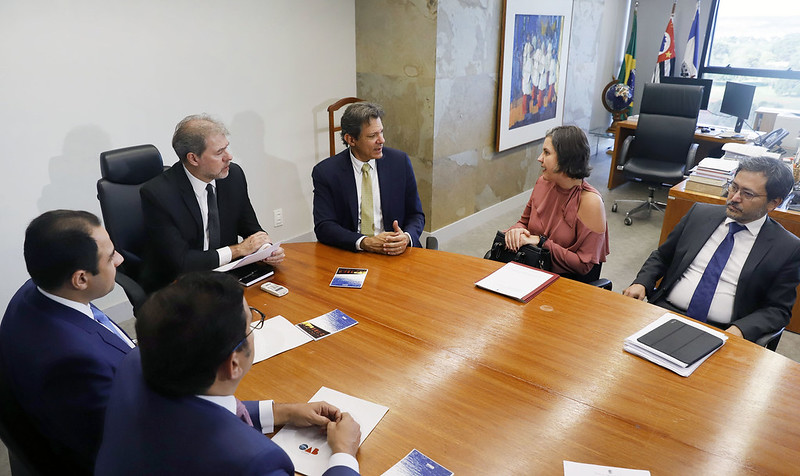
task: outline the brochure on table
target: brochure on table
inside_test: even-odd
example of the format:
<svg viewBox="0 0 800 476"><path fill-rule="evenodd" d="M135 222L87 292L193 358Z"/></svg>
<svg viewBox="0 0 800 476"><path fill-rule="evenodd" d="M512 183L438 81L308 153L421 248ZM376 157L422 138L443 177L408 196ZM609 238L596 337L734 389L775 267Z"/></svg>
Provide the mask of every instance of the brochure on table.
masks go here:
<svg viewBox="0 0 800 476"><path fill-rule="evenodd" d="M363 268L349 268L339 267L329 285L332 287L353 288L358 289L362 287L366 278L368 270Z"/></svg>
<svg viewBox="0 0 800 476"><path fill-rule="evenodd" d="M385 472L380 476L452 476L453 472L445 468L414 448L411 452Z"/></svg>
<svg viewBox="0 0 800 476"><path fill-rule="evenodd" d="M296 325L297 328L311 336L314 340L318 340L357 324L358 322L338 309L336 309L327 313L310 320L302 322Z"/></svg>
<svg viewBox="0 0 800 476"><path fill-rule="evenodd" d="M327 442L326 435L317 427L298 428L286 425L273 436L272 441L279 445L289 456L295 467L295 471L308 476L318 476L323 474L327 467L332 451ZM308 402L325 401L337 407L343 412L349 413L360 426L361 434L360 446L390 408L345 394L323 386L316 393Z"/></svg>

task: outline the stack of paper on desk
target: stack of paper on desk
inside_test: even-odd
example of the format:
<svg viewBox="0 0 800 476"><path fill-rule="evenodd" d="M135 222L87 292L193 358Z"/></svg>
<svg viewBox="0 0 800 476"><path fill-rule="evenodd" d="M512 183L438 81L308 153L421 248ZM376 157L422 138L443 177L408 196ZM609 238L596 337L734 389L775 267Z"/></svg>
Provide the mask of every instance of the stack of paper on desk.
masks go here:
<svg viewBox="0 0 800 476"><path fill-rule="evenodd" d="M253 364L259 362L313 340L311 336L299 329L285 318L280 315L264 321L264 326L260 329L253 330L255 352Z"/></svg>
<svg viewBox="0 0 800 476"><path fill-rule="evenodd" d="M300 428L289 426L285 426L271 439L288 454L294 465L297 472L310 476L318 476L323 474L327 467L332 451L328 444L326 435L317 427ZM360 426L361 434L360 446L383 417L389 408L333 390L323 386L318 391L308 402L324 401L339 408L343 412L349 413Z"/></svg>
<svg viewBox="0 0 800 476"><path fill-rule="evenodd" d="M625 339L623 349L628 352L646 359L687 378L692 373L711 355L722 346L727 339L725 334L688 319L667 312L658 319L641 330Z"/></svg>

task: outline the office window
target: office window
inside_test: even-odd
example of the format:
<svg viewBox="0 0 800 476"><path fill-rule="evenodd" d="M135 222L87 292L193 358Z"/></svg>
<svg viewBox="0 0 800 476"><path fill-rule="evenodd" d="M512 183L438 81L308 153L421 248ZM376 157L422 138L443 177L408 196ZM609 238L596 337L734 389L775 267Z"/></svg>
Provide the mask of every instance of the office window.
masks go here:
<svg viewBox="0 0 800 476"><path fill-rule="evenodd" d="M716 0L712 3L700 73L703 78L714 80L708 111L718 113L726 81L741 82L757 86L748 124L752 127L755 111L760 107L767 107L800 110L800 9L796 0L761 0L755 3L751 0ZM736 119L720 116L715 122L724 125Z"/></svg>

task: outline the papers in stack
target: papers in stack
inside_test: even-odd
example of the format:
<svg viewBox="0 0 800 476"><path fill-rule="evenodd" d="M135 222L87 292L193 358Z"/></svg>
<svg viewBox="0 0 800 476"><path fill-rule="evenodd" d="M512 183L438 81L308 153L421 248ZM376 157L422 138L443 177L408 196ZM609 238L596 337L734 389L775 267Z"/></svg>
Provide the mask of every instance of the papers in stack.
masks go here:
<svg viewBox="0 0 800 476"><path fill-rule="evenodd" d="M718 196L722 195L725 186L733 177L738 166L738 160L733 160L708 157L702 160L690 175L684 189Z"/></svg>
<svg viewBox="0 0 800 476"><path fill-rule="evenodd" d="M271 265L261 262L270 256L280 246L280 242L273 244L265 244L260 249L253 253L227 264L214 269L214 271L222 272L226 272L235 276L242 285L249 286L274 274L274 269Z"/></svg>
<svg viewBox="0 0 800 476"><path fill-rule="evenodd" d="M318 476L323 474L327 468L332 451L327 442L326 436L317 426L299 428L287 425L275 434L272 441L282 448L289 456L293 463L296 471L308 476ZM323 386L318 391L308 402L324 401L339 408L343 412L350 413L354 420L360 425L361 433L360 446L383 417L389 408L333 390Z"/></svg>
<svg viewBox="0 0 800 476"><path fill-rule="evenodd" d="M722 148L725 153L723 158L739 160L745 158L764 156L779 159L781 154L774 153L770 153L766 147L758 146L750 144L732 143L727 143L722 146Z"/></svg>
<svg viewBox="0 0 800 476"><path fill-rule="evenodd" d="M475 285L481 288L511 297L523 302L527 302L557 279L558 275L515 262L510 262L488 276L476 282Z"/></svg>
<svg viewBox="0 0 800 476"><path fill-rule="evenodd" d="M726 335L720 332L693 321L670 313L666 313L649 325L625 339L623 349L628 352L641 357L685 377L689 376L711 355L722 346L727 339Z"/></svg>

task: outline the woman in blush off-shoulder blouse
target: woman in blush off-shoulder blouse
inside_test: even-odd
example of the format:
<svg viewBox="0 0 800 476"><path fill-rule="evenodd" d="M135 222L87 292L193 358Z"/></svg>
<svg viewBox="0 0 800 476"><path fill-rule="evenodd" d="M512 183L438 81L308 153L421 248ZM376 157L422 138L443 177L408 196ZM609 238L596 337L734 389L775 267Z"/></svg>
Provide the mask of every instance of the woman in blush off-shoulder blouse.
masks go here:
<svg viewBox="0 0 800 476"><path fill-rule="evenodd" d="M516 251L525 244L538 245L551 251L554 272L563 275L584 275L590 272L595 265L606 261L609 250L609 240L603 201L598 191L584 180L590 175L589 159L590 149L586 135L579 127L569 125L556 127L547 132L544 140L542 154L537 158L542 168L542 173L535 185L525 209L519 221L505 232L506 248Z"/></svg>

